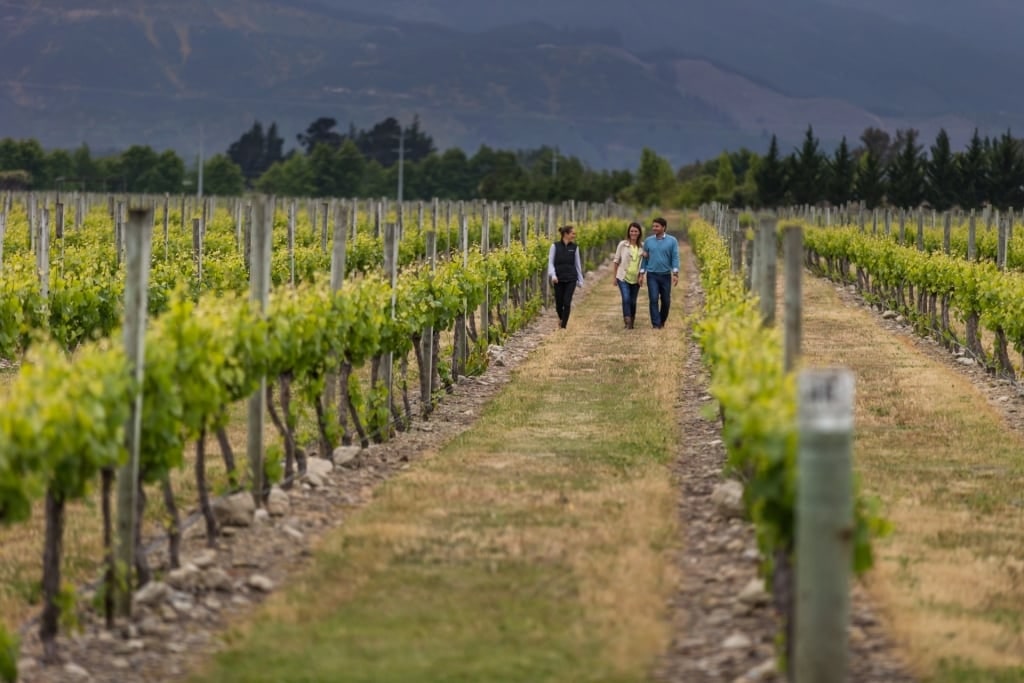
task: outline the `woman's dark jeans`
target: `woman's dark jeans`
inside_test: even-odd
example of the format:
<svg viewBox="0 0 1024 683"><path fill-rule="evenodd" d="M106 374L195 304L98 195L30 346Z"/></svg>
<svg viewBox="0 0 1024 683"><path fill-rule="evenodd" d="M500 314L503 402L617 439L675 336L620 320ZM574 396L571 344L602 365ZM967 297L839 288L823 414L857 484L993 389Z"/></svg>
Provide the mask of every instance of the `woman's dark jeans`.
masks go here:
<svg viewBox="0 0 1024 683"><path fill-rule="evenodd" d="M621 295L623 316L635 319L640 283L630 284L622 280L616 280Z"/></svg>

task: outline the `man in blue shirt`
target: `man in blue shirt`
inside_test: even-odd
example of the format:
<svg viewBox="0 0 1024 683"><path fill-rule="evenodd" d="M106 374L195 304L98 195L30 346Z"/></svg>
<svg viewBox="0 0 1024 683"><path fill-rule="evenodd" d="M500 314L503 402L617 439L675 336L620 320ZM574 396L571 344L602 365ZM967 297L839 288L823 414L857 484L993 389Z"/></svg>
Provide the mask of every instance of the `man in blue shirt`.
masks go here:
<svg viewBox="0 0 1024 683"><path fill-rule="evenodd" d="M646 281L649 298L649 306L651 322L654 329L661 329L667 320L670 311L672 287L678 284L680 264L678 242L673 236L665 234L667 223L664 218L658 217L652 221L652 233L644 242L643 258L640 267L640 285Z"/></svg>

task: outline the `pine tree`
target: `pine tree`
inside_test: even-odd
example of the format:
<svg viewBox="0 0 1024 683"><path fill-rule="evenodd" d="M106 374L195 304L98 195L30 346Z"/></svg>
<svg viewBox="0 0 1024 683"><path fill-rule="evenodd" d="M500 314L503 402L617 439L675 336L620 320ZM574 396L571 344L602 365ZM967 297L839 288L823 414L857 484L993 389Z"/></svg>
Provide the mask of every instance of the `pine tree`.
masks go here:
<svg viewBox="0 0 1024 683"><path fill-rule="evenodd" d="M871 150L866 150L859 161L854 186L854 191L856 199L863 201L868 209L874 209L881 205L885 195L885 180L881 162Z"/></svg>
<svg viewBox="0 0 1024 683"><path fill-rule="evenodd" d="M772 135L768 153L761 161L755 175L758 199L761 205L767 207L774 207L782 205L786 191L786 177L784 165L779 155L779 149L776 136Z"/></svg>
<svg viewBox="0 0 1024 683"><path fill-rule="evenodd" d="M829 165L828 199L831 204L838 206L846 203L851 199L854 188L854 183L857 167L856 160L850 152L845 135L841 141Z"/></svg>
<svg viewBox="0 0 1024 683"><path fill-rule="evenodd" d="M924 183L925 179L924 164L921 146L917 144L918 131L911 129L901 133L898 130L897 139L901 141L899 150L887 168L889 190L888 197L891 203L898 207L908 208L917 206L924 200Z"/></svg>
<svg viewBox="0 0 1024 683"><path fill-rule="evenodd" d="M965 210L980 209L988 197L988 163L982 140L976 128L966 150L956 155L957 187L959 188L957 193L959 205Z"/></svg>
<svg viewBox="0 0 1024 683"><path fill-rule="evenodd" d="M1024 163L1019 142L1013 138L1009 130L998 139L990 156L989 195L993 205L1003 210L1014 206L1021 207L1024 191Z"/></svg>
<svg viewBox="0 0 1024 683"><path fill-rule="evenodd" d="M951 148L949 137L944 129L940 129L935 142L930 148L930 157L925 166L926 176L926 196L928 200L935 209L942 211L949 209L957 200L957 173L956 164Z"/></svg>
<svg viewBox="0 0 1024 683"><path fill-rule="evenodd" d="M814 136L812 127L808 125L802 145L796 157L794 172L790 182L794 202L798 204L815 204L824 197L825 193L822 184L825 173L826 160L819 149L819 142Z"/></svg>

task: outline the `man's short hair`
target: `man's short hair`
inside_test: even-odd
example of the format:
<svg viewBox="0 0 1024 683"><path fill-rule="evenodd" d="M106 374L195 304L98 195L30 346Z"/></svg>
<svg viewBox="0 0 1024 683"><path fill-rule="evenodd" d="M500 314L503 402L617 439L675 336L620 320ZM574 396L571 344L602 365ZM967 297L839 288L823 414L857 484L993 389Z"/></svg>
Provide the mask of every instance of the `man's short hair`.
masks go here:
<svg viewBox="0 0 1024 683"><path fill-rule="evenodd" d="M655 217L652 222L661 225L663 228L667 228L667 222L664 218L660 217Z"/></svg>

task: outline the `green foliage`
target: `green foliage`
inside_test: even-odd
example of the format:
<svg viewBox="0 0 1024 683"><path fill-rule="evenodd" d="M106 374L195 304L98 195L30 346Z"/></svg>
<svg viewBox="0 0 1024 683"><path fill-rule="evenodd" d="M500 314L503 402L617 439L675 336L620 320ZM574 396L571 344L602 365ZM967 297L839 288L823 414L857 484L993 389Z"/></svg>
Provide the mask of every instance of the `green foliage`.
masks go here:
<svg viewBox="0 0 1024 683"><path fill-rule="evenodd" d="M18 660L19 645L19 641L16 635L7 632L1 624L0 626L0 681L7 683L15 683L18 678L17 664Z"/></svg>
<svg viewBox="0 0 1024 683"><path fill-rule="evenodd" d="M267 486L271 486L282 482L284 478L284 470L285 468L283 447L277 443L267 445L264 455L263 464L263 478Z"/></svg>
<svg viewBox="0 0 1024 683"><path fill-rule="evenodd" d="M719 402L724 419L722 436L726 444L729 468L746 480L745 502L755 528L765 566L770 569L777 552L792 554L795 541L795 505L798 482L796 462L797 442L795 381L793 375L784 371L779 329L763 327L756 297L746 295L740 277L730 271L729 252L711 225L698 220L689 229L700 266L702 283L706 293L705 313L694 329L711 372L710 394ZM888 532L888 524L878 516L878 502L855 496L853 570L860 575L873 565L872 540Z"/></svg>

